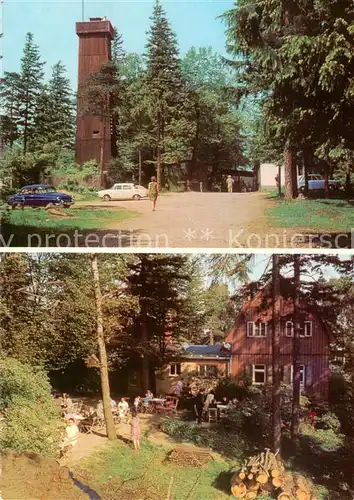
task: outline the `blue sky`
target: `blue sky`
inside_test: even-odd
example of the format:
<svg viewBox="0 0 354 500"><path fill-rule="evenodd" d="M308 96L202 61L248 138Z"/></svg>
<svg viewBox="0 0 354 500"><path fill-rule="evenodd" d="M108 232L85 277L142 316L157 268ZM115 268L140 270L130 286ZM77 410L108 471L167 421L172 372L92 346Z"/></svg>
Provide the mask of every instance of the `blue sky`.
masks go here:
<svg viewBox="0 0 354 500"><path fill-rule="evenodd" d="M59 59L66 65L73 87L76 88L78 39L75 33L75 22L82 20L82 1L26 0L4 0L3 9L3 71L19 71L26 32L32 32L39 47L43 61L46 61L46 77L50 76L50 69ZM216 52L225 54L225 27L221 20L215 18L233 6L232 0L186 1L170 1L162 0L162 5L166 11L172 27L178 38L181 54L185 53L191 46L212 46ZM97 2L85 0L85 18L106 16L123 34L126 51L142 53L146 42L146 33L151 23L150 18L154 1L123 1Z"/></svg>

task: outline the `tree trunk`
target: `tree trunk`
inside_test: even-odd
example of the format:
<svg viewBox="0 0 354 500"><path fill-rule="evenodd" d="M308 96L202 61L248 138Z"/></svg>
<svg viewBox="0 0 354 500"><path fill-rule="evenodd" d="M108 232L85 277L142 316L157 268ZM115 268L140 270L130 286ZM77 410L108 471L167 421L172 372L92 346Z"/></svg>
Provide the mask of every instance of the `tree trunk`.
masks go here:
<svg viewBox="0 0 354 500"><path fill-rule="evenodd" d="M280 279L279 258L279 254L274 254L272 258L273 262L272 277L272 310L272 363L273 375L272 386L272 416L273 438L273 451L280 454L281 450L281 400L280 396L281 386L280 348L281 335L280 328L280 304L279 300L280 296Z"/></svg>
<svg viewBox="0 0 354 500"><path fill-rule="evenodd" d="M96 307L97 329L97 339L99 355L102 396L107 434L109 440L116 440L116 432L111 407L111 402L109 382L107 356L105 342L104 338L102 304L102 296L99 279L97 255L93 254L91 256L91 265L93 277Z"/></svg>
<svg viewBox="0 0 354 500"><path fill-rule="evenodd" d="M282 189L281 182L282 184L281 173L281 167L279 164L278 169L278 195L280 199L282 195Z"/></svg>
<svg viewBox="0 0 354 500"><path fill-rule="evenodd" d="M103 125L103 137L101 138L100 151L100 184L103 189L105 186L104 167L104 149L105 141L106 127L107 126Z"/></svg>
<svg viewBox="0 0 354 500"><path fill-rule="evenodd" d="M161 189L161 150L159 145L157 148L157 161L156 165L157 177L157 181L159 192Z"/></svg>
<svg viewBox="0 0 354 500"><path fill-rule="evenodd" d="M326 170L324 175L325 185L325 198L329 198L329 191L330 193L329 184L329 178L328 167L327 165Z"/></svg>
<svg viewBox="0 0 354 500"><path fill-rule="evenodd" d="M350 165L348 164L346 172L346 176L345 187L346 195L349 197L351 194L351 172Z"/></svg>
<svg viewBox="0 0 354 500"><path fill-rule="evenodd" d="M296 193L297 189L295 189L294 180L294 170L296 170L294 159L294 155L293 151L289 149L286 149L284 154L285 174L285 199L289 199L288 200L296 198Z"/></svg>
<svg viewBox="0 0 354 500"><path fill-rule="evenodd" d="M297 441L299 437L300 411L300 396L301 392L300 383L300 367L299 362L301 337L300 336L301 332L300 315L300 255L295 253L294 258L294 315L295 325L293 341L293 387L292 415L291 430L292 441Z"/></svg>
<svg viewBox="0 0 354 500"><path fill-rule="evenodd" d="M141 388L145 394L150 388L150 369L148 353L148 334L147 319L146 312L144 307L142 307L141 335L141 341L144 350L142 359L141 368Z"/></svg>
<svg viewBox="0 0 354 500"><path fill-rule="evenodd" d="M305 196L308 196L309 188L308 180L309 182L308 173L309 157L307 151L303 151L303 158L304 176L305 177L304 192Z"/></svg>

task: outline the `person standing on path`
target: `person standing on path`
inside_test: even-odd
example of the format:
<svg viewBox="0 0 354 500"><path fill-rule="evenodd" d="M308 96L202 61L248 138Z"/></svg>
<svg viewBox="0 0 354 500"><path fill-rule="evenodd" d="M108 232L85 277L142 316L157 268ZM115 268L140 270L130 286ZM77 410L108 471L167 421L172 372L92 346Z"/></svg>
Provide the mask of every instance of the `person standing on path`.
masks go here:
<svg viewBox="0 0 354 500"><path fill-rule="evenodd" d="M139 415L137 410L135 407L132 410L130 426L131 424L131 437L134 445L134 449L137 451L140 450L140 438L141 432Z"/></svg>
<svg viewBox="0 0 354 500"><path fill-rule="evenodd" d="M228 192L231 193L233 192L233 188L234 180L231 176L232 175L228 175L228 177L226 181Z"/></svg>
<svg viewBox="0 0 354 500"><path fill-rule="evenodd" d="M151 177L151 181L148 186L148 194L149 198L152 203L153 207L153 211L157 210L156 209L156 203L158 196L158 191L159 191L156 177L152 176L154 177Z"/></svg>

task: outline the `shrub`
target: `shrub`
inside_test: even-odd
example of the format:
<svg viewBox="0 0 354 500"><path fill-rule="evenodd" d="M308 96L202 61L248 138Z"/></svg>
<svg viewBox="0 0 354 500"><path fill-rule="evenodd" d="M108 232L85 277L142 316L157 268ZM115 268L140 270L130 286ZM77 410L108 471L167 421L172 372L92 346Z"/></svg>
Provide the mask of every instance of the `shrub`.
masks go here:
<svg viewBox="0 0 354 500"><path fill-rule="evenodd" d="M332 429L315 429L311 426L307 424L303 423L300 426L300 431L302 435L307 437L310 440L312 448L318 448L322 450L329 451L335 451L341 448L344 442L344 435L340 434Z"/></svg>
<svg viewBox="0 0 354 500"><path fill-rule="evenodd" d="M236 434L225 432L219 428L214 429L201 427L201 426L194 423L170 419L161 424L161 430L173 438L178 441L187 441L193 443L198 446L210 448L229 457L239 457L245 450L248 446L248 444L240 434Z"/></svg>
<svg viewBox="0 0 354 500"><path fill-rule="evenodd" d="M12 450L18 452L33 452L41 456L53 457L57 454L63 426L57 409L51 397L50 390L50 385L46 375L42 370L33 368L14 359L0 359L0 411L5 416L0 433L0 445L2 450Z"/></svg>
<svg viewBox="0 0 354 500"><path fill-rule="evenodd" d="M340 432L341 425L339 420L337 416L334 413L328 412L317 419L316 423L316 427L320 428L324 430L331 430L338 433Z"/></svg>

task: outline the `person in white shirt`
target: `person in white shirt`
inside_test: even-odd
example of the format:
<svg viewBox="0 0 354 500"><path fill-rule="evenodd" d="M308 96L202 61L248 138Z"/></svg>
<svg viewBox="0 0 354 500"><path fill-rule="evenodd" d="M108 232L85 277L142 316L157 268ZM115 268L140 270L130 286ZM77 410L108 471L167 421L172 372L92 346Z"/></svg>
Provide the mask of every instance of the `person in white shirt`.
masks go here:
<svg viewBox="0 0 354 500"><path fill-rule="evenodd" d="M232 193L233 192L233 188L234 180L231 176L232 175L228 175L228 177L226 181L227 186L228 190L228 193Z"/></svg>
<svg viewBox="0 0 354 500"><path fill-rule="evenodd" d="M62 450L68 449L70 450L77 444L79 436L79 430L77 425L74 419L70 418L68 421L68 425L66 427L65 432L65 436L63 440L62 446Z"/></svg>
<svg viewBox="0 0 354 500"><path fill-rule="evenodd" d="M128 402L124 399L126 398L121 398L121 399L117 406L119 414L119 418L122 422L122 420L127 420L129 411L129 407Z"/></svg>
<svg viewBox="0 0 354 500"><path fill-rule="evenodd" d="M117 405L116 401L114 401L111 397L111 401L110 404L112 409L116 407Z"/></svg>

